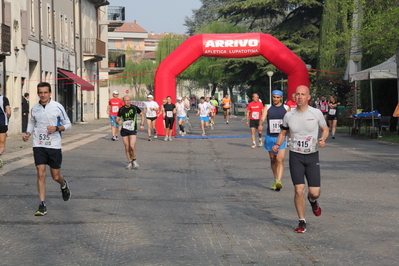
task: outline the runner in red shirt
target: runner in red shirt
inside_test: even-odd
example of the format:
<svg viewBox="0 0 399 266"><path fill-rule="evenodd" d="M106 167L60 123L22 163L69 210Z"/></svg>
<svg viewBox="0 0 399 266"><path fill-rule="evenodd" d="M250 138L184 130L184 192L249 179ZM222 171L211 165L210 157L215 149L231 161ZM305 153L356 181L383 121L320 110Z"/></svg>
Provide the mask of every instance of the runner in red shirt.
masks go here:
<svg viewBox="0 0 399 266"><path fill-rule="evenodd" d="M118 98L119 94L119 93L116 89L113 93L113 98L110 99L108 103L107 109L107 113L110 117L111 126L112 140L117 142L118 138L119 125L115 123L115 120L118 114L119 109L123 106L125 105L122 99Z"/></svg>
<svg viewBox="0 0 399 266"><path fill-rule="evenodd" d="M259 126L259 121L262 116L263 106L262 102L259 101L259 95L255 92L252 96L253 101L249 103L247 107L246 118L246 126L250 125L249 126L251 130L251 136L253 144L252 144L251 148L255 148L256 147L256 143L255 130L258 130L259 142L258 146L259 144L260 148L263 145L262 140L262 130Z"/></svg>
<svg viewBox="0 0 399 266"><path fill-rule="evenodd" d="M295 101L295 97L296 93L293 93L292 95L292 99L287 101L286 104L289 108L290 106L291 111L297 108L297 103Z"/></svg>

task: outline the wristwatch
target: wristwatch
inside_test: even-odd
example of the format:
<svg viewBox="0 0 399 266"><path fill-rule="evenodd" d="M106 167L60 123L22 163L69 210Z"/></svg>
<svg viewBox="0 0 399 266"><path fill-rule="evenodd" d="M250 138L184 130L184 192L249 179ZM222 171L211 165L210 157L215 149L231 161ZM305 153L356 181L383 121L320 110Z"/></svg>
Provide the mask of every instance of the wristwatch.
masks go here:
<svg viewBox="0 0 399 266"><path fill-rule="evenodd" d="M56 131L59 131L59 127L57 125L56 127Z"/></svg>

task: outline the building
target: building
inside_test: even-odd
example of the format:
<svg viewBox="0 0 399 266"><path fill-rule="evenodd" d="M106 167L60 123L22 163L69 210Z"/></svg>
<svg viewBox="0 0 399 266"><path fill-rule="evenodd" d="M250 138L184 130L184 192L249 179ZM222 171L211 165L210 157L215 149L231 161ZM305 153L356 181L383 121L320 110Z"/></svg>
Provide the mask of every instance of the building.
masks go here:
<svg viewBox="0 0 399 266"><path fill-rule="evenodd" d="M2 4L1 15L2 26L0 36L1 41L0 56L0 79L3 84L3 93L9 98L12 112L9 128L10 134L16 134L21 132L21 97L26 91L31 95L30 102L34 103L38 101L36 86L41 81L46 81L52 84L52 98L63 104L72 122L79 122L91 120L99 117L100 100L99 77L99 64L106 56L106 41L101 41L100 18L101 8L109 4L107 0L67 0L63 1L49 0L0 0Z"/></svg>

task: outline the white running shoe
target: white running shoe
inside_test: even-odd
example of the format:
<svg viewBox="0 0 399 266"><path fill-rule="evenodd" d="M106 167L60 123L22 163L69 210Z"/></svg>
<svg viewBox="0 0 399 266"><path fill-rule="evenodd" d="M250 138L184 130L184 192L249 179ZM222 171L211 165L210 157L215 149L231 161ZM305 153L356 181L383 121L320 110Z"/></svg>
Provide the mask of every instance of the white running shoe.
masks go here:
<svg viewBox="0 0 399 266"><path fill-rule="evenodd" d="M136 170L139 168L139 163L138 165L137 161L133 161L132 164L133 164L132 168Z"/></svg>
<svg viewBox="0 0 399 266"><path fill-rule="evenodd" d="M182 136L185 136L186 134L186 132L182 132Z"/></svg>
<svg viewBox="0 0 399 266"><path fill-rule="evenodd" d="M127 170L132 169L132 164L130 161L129 163L126 167Z"/></svg>
<svg viewBox="0 0 399 266"><path fill-rule="evenodd" d="M211 130L214 130L213 124L212 123L210 124Z"/></svg>
<svg viewBox="0 0 399 266"><path fill-rule="evenodd" d="M168 141L168 136L165 136L164 141Z"/></svg>
<svg viewBox="0 0 399 266"><path fill-rule="evenodd" d="M179 135L182 135L182 131L179 131Z"/></svg>
<svg viewBox="0 0 399 266"><path fill-rule="evenodd" d="M154 139L157 139L158 136L156 131L154 134Z"/></svg>
<svg viewBox="0 0 399 266"><path fill-rule="evenodd" d="M251 147L253 149L257 148L256 147L256 143L253 143Z"/></svg>
<svg viewBox="0 0 399 266"><path fill-rule="evenodd" d="M118 141L119 140L117 135L116 137L115 135L115 141Z"/></svg>
<svg viewBox="0 0 399 266"><path fill-rule="evenodd" d="M206 137L206 134L204 133L202 133L202 137Z"/></svg>
<svg viewBox="0 0 399 266"><path fill-rule="evenodd" d="M258 146L261 147L262 147L263 143L262 139L259 139L259 141Z"/></svg>
<svg viewBox="0 0 399 266"><path fill-rule="evenodd" d="M172 141L172 138L170 137L169 136L168 141Z"/></svg>

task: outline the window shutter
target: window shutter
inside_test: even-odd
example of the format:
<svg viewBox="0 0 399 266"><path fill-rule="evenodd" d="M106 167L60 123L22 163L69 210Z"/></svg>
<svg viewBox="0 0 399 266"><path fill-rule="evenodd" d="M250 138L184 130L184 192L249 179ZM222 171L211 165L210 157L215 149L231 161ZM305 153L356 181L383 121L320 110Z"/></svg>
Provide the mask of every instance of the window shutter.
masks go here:
<svg viewBox="0 0 399 266"><path fill-rule="evenodd" d="M21 10L21 41L22 45L27 45L28 43L28 35L29 37L28 28L28 16L27 11L23 10Z"/></svg>
<svg viewBox="0 0 399 266"><path fill-rule="evenodd" d="M12 26L11 23L11 3L9 2L4 2L4 24L5 24L11 27Z"/></svg>

